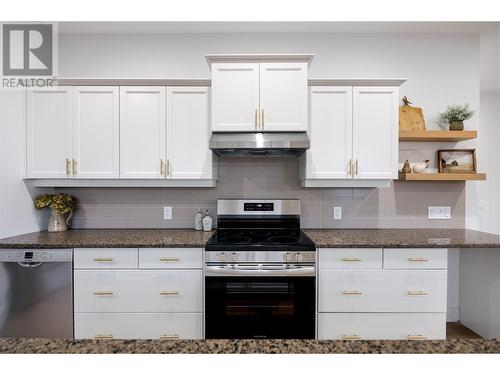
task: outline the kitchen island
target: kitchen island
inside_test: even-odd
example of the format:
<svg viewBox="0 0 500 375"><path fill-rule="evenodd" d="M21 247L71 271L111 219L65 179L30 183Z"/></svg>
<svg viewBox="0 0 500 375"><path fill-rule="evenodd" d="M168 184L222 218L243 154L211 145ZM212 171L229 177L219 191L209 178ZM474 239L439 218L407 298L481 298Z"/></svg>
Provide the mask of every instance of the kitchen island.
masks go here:
<svg viewBox="0 0 500 375"><path fill-rule="evenodd" d="M248 354L256 353L265 354L379 354L402 353L406 354L471 353L500 353L500 342L496 340L476 339L459 339L415 341L374 340L370 341L304 340L71 340L49 339L0 339L0 353L33 353L102 354L124 353L145 354Z"/></svg>

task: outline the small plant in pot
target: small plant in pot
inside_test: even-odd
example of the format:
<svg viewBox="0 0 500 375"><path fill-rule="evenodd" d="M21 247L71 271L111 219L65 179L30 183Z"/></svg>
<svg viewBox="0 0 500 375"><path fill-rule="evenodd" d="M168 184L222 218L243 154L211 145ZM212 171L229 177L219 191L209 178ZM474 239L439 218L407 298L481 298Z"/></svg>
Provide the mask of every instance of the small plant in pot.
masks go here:
<svg viewBox="0 0 500 375"><path fill-rule="evenodd" d="M439 122L441 124L449 124L449 131L460 131L464 130L464 126L463 121L470 119L473 116L475 112L471 110L469 104L465 104L463 105L449 105L446 111L438 114Z"/></svg>
<svg viewBox="0 0 500 375"><path fill-rule="evenodd" d="M67 230L67 226L73 211L77 205L77 199L68 194L60 193L58 194L43 194L38 196L34 201L34 205L37 210L41 210L45 208L49 208L52 210L48 225L48 232L61 232ZM66 216L69 212L69 215L66 219Z"/></svg>

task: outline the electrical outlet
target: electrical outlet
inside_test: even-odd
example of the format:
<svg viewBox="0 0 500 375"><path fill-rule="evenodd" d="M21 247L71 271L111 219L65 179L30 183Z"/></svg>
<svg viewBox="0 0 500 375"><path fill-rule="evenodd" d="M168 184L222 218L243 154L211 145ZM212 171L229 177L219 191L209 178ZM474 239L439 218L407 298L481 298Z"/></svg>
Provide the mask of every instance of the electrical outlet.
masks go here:
<svg viewBox="0 0 500 375"><path fill-rule="evenodd" d="M335 206L337 207L333 207L333 220L342 220L342 207L341 207Z"/></svg>
<svg viewBox="0 0 500 375"><path fill-rule="evenodd" d="M171 220L172 218L172 207L164 207L164 220Z"/></svg>
<svg viewBox="0 0 500 375"><path fill-rule="evenodd" d="M449 206L429 206L428 209L428 219L433 220L437 219L440 220L447 220L451 219L451 207Z"/></svg>

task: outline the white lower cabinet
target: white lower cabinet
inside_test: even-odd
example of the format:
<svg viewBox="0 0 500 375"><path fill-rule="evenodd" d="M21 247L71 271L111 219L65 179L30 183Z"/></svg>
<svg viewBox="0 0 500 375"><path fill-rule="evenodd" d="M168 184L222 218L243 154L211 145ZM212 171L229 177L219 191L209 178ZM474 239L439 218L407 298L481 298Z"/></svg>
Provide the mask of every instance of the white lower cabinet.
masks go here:
<svg viewBox="0 0 500 375"><path fill-rule="evenodd" d="M318 339L329 339L352 340L364 339L409 340L445 339L446 335L446 313L320 313L318 320Z"/></svg>
<svg viewBox="0 0 500 375"><path fill-rule="evenodd" d="M103 338L112 339L177 339L181 338L186 339L198 339L202 337L202 313L75 313L75 337L81 339Z"/></svg>
<svg viewBox="0 0 500 375"><path fill-rule="evenodd" d="M318 306L318 339L342 339L346 340L367 339L403 339L414 340L446 338L447 283L447 249L319 249Z"/></svg>
<svg viewBox="0 0 500 375"><path fill-rule="evenodd" d="M203 337L203 316L203 293L202 248L181 249L142 249L75 249L74 292L75 338L80 339L86 338L155 339L199 339ZM161 268L174 263L175 269Z"/></svg>

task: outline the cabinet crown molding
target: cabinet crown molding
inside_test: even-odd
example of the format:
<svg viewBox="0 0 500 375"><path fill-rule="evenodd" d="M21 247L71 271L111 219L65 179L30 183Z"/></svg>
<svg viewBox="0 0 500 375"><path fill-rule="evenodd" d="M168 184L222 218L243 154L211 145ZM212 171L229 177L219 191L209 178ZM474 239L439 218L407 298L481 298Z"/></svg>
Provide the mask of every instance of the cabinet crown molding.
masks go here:
<svg viewBox="0 0 500 375"><path fill-rule="evenodd" d="M311 78L307 81L309 86L400 86L407 81L407 78Z"/></svg>
<svg viewBox="0 0 500 375"><path fill-rule="evenodd" d="M213 63L224 62L289 62L306 62L310 64L315 54L206 54L205 57L209 65Z"/></svg>
<svg viewBox="0 0 500 375"><path fill-rule="evenodd" d="M207 87L211 86L211 80L204 78L89 78L67 77L57 79L57 85L60 86L207 86Z"/></svg>

